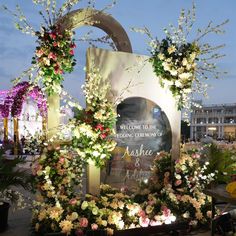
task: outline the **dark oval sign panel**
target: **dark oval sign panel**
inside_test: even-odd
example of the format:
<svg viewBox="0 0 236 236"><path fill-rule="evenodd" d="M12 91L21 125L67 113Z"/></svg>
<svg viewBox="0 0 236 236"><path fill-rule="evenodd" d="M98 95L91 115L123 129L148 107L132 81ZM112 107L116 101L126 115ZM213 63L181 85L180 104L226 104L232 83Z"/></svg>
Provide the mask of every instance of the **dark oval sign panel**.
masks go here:
<svg viewBox="0 0 236 236"><path fill-rule="evenodd" d="M110 184L115 187L121 187L126 186L131 187L135 187L139 181L147 179L150 175L150 168L157 153L163 150L170 152L172 141L171 128L167 117L160 107L150 100L140 97L131 97L126 99L117 106L118 119L116 125L116 134L115 139L117 142L117 146L110 161L109 162L105 171L103 171L102 178L102 182Z"/></svg>

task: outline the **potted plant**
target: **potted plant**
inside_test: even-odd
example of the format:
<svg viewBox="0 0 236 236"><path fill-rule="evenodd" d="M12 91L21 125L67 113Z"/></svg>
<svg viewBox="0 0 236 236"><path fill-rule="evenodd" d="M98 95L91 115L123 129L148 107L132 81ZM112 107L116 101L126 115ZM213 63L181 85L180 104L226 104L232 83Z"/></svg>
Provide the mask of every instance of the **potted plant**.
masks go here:
<svg viewBox="0 0 236 236"><path fill-rule="evenodd" d="M23 208L24 204L23 195L14 188L18 187L22 187L25 189L30 189L31 187L30 173L29 173L25 170L18 168L17 166L24 163L24 159L22 157L18 157L13 160L6 160L3 155L4 153L3 149L0 149L0 232L2 232L6 230L7 226L8 216L8 211L11 203L15 208Z"/></svg>

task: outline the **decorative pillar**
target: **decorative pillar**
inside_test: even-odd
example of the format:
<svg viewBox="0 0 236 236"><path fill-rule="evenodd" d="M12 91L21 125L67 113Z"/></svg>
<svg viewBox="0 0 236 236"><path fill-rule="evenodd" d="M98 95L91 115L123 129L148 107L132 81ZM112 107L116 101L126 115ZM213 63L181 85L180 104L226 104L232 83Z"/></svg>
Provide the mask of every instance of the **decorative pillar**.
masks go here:
<svg viewBox="0 0 236 236"><path fill-rule="evenodd" d="M57 132L58 126L59 128L60 120L60 96L57 94L53 94L55 95L48 96L47 103L48 101L48 123L47 121L48 129L48 139L52 138Z"/></svg>
<svg viewBox="0 0 236 236"><path fill-rule="evenodd" d="M89 161L87 167L87 193L89 193L95 195L99 195L100 193L100 187L99 189L100 183L100 168L96 167L93 161Z"/></svg>
<svg viewBox="0 0 236 236"><path fill-rule="evenodd" d="M6 116L3 121L4 125L4 142L7 142L8 138L8 119Z"/></svg>
<svg viewBox="0 0 236 236"><path fill-rule="evenodd" d="M18 127L19 129L18 122L18 118L16 117L13 118L14 126L14 155L18 155L18 151L19 139L19 132Z"/></svg>

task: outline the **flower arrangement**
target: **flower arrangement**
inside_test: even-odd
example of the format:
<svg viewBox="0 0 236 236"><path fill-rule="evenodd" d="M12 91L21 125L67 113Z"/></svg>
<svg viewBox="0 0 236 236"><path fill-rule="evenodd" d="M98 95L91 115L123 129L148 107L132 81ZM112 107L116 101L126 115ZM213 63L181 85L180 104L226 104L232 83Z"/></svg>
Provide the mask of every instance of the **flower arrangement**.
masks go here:
<svg viewBox="0 0 236 236"><path fill-rule="evenodd" d="M86 235L87 231L106 230L109 235L113 235L116 230L128 229L169 224L179 220L187 221L190 225L205 224L210 221L211 213L211 207L210 200L202 191L208 183L212 180L214 176L204 175L206 166L201 165L199 153L183 154L179 159L172 163L170 154L163 152L159 153L156 158L152 170L152 175L147 183L143 183L138 192L128 196L125 189L118 190L108 185L101 185L100 196L94 196L87 194L82 198L72 190L75 183L73 178L73 174L78 173L82 174L82 169L74 169L77 164L69 172L67 177L66 171L71 165L69 160L78 161L74 156L71 160L71 155L62 151L49 148L46 156L41 157L35 170L40 179L37 183L38 188L41 192L33 210L33 225L36 232L40 235L47 232L61 232L67 235ZM171 172L171 165L174 164L174 171ZM50 161L52 165L47 165Z"/></svg>
<svg viewBox="0 0 236 236"><path fill-rule="evenodd" d="M106 161L111 157L111 151L116 147L116 142L111 138L114 133L114 128L117 116L114 108L114 104L108 100L109 93L110 89L109 83L102 78L100 74L98 69L92 69L90 70L85 84L83 88L86 100L87 107L83 110L78 111L76 118L73 122L72 146L74 147L78 154L82 158L87 161L89 160L94 161L95 165L99 167L104 166Z"/></svg>
<svg viewBox="0 0 236 236"><path fill-rule="evenodd" d="M203 189L214 180L216 173L207 174L207 164L201 164L200 159L201 155L197 152L193 152L190 154L183 152L179 159L172 163L170 153L161 152L156 158L152 169L153 173L148 182L149 183L142 183L140 190L135 196L135 200L145 207L150 210L151 214L157 214L156 211L160 211L161 207L166 206L176 216L180 219L188 221L190 225L205 224L210 221L211 213L210 199L203 193ZM173 165L174 171L170 170ZM145 202L147 198L149 201Z"/></svg>
<svg viewBox="0 0 236 236"><path fill-rule="evenodd" d="M151 54L150 60L152 64L155 74L159 77L160 85L168 88L176 99L178 110L184 108L191 109L191 95L193 92L206 94L207 85L201 79L207 79L211 76L217 79L222 73L216 69L216 60L224 56L219 54L216 51L224 46L224 45L213 46L208 43L202 43L202 39L207 35L211 33L219 34L224 33L223 26L229 21L227 20L221 24L214 26L211 21L205 29L197 29L197 35L194 40L188 42L188 36L189 36L195 21L195 5L193 5L192 9L187 12L183 9L178 20L178 26L176 27L170 23L170 29L165 28L164 31L166 37L159 41L156 37L155 39L146 27L141 29L132 28L134 31L143 33L147 35L151 41L149 43Z"/></svg>
<svg viewBox="0 0 236 236"><path fill-rule="evenodd" d="M32 64L37 64L39 68L39 73L42 78L42 82L46 92L50 95L54 93L60 94L61 90L61 86L63 79L63 74L66 72L71 73L77 61L74 58L74 49L76 46L73 38L72 40L73 33L67 30L61 31L58 26L52 26L48 29L42 27L41 32L36 32L36 36L38 37L37 43L40 45L36 47L35 57L33 57Z"/></svg>

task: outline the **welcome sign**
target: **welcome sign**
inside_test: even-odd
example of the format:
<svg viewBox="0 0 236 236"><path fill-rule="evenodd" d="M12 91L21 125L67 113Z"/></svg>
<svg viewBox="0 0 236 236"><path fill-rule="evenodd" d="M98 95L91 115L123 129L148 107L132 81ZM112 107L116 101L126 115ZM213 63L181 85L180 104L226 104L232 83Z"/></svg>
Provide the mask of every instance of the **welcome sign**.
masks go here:
<svg viewBox="0 0 236 236"><path fill-rule="evenodd" d="M110 79L113 98L115 100L122 94L123 100L116 105L118 117L116 125L116 134L114 138L117 142L117 146L110 161L108 161L106 168L102 171L101 180L104 183L108 183L115 187L122 187L124 186L135 187L139 181L148 179L153 161L159 151L172 151L172 156L177 158L179 154L180 124L180 114L175 105L175 101L168 89L164 89L160 87L158 79L153 72L152 65L148 62L148 57L122 52L114 52L101 49L89 48L87 55L87 65L98 67L102 76Z"/></svg>

